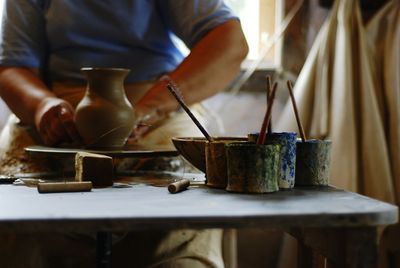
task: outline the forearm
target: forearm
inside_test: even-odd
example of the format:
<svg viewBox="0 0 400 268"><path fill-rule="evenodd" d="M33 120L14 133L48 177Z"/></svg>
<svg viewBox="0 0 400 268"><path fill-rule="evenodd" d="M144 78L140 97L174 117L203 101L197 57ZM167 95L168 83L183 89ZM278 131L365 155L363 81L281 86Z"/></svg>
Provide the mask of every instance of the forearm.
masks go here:
<svg viewBox="0 0 400 268"><path fill-rule="evenodd" d="M207 34L192 50L186 59L172 72L169 75L176 83L181 91L184 99L187 104L191 104L202 100L213 95L227 86L239 72L241 63L247 54L248 48L239 22L233 20L225 23L217 27ZM159 83L146 94L136 105L137 109L149 109L149 107L157 107L165 112L169 112L177 109L179 105L165 87L165 83Z"/></svg>
<svg viewBox="0 0 400 268"><path fill-rule="evenodd" d="M17 67L4 67L0 69L0 95L10 108L17 116L21 121L27 124L34 124L35 120L35 115L38 108L45 99L51 97L55 97L55 95L50 91L48 89L38 76L37 72L33 69Z"/></svg>
<svg viewBox="0 0 400 268"><path fill-rule="evenodd" d="M171 75L171 76L179 85L186 102L190 104L197 102L209 97L222 90L232 81L239 72L241 63L247 55L248 49L245 39L238 21L230 21L212 30L202 41L195 46L188 57Z"/></svg>

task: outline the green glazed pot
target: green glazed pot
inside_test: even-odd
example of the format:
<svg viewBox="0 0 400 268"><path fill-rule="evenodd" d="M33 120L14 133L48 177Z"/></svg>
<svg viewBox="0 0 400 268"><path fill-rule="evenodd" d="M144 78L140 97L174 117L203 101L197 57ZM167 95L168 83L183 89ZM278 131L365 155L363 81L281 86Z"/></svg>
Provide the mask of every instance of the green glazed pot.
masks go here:
<svg viewBox="0 0 400 268"><path fill-rule="evenodd" d="M273 133L268 133L265 140L265 144L275 144L281 146L281 161L280 174L279 185L280 189L292 189L295 184L296 155L296 143L297 133L293 132L271 132ZM248 135L248 141L256 143L259 135L258 133L252 133Z"/></svg>
<svg viewBox="0 0 400 268"><path fill-rule="evenodd" d="M258 145L251 143L231 143L226 145L227 160L228 182L226 190L231 192L250 193L269 193L279 191L278 183L280 172L280 145Z"/></svg>

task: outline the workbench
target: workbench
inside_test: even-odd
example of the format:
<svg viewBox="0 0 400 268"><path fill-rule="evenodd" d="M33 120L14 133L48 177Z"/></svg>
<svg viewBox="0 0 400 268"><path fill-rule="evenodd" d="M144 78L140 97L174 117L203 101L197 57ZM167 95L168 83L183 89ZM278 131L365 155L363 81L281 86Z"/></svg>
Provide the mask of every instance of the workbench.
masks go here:
<svg viewBox="0 0 400 268"><path fill-rule="evenodd" d="M97 231L101 238L107 238L107 234L114 231L147 230L165 228L246 228L250 227L261 228L280 228L298 238L301 255L299 267L308 267L311 261L309 257L315 251L325 256L329 265L336 267L376 267L377 259L377 227L396 223L398 219L398 207L360 195L331 187L307 187L267 194L236 194L203 186L191 186L188 190L175 194L170 194L165 187L157 187L144 184L137 184L127 187L94 189L90 192L39 194L36 188L32 187L9 185L0 185L0 231L9 232L80 232Z"/></svg>

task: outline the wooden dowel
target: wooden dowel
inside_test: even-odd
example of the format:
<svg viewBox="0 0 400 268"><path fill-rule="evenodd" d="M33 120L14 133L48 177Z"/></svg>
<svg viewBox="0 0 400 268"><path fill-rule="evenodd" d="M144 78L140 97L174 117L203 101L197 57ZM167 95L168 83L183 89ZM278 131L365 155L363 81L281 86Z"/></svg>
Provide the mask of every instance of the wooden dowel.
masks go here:
<svg viewBox="0 0 400 268"><path fill-rule="evenodd" d="M287 81L287 84L289 92L293 107L297 123L301 138L304 143L307 140L299 115L296 102L294 97L293 90L293 86L291 80Z"/></svg>
<svg viewBox="0 0 400 268"><path fill-rule="evenodd" d="M190 184L190 180L186 179L182 179L180 180L175 182L168 185L168 191L171 193L177 193L181 191L186 190L187 188Z"/></svg>
<svg viewBox="0 0 400 268"><path fill-rule="evenodd" d="M52 182L38 183L37 188L39 193L46 193L65 192L73 192L90 191L92 188L92 182L88 181L83 181L85 182Z"/></svg>
<svg viewBox="0 0 400 268"><path fill-rule="evenodd" d="M172 83L168 83L167 87L168 89L178 102L185 111L196 125L210 143L213 139L211 137L192 113L188 107L184 102L182 98L178 95L177 91Z"/></svg>
<svg viewBox="0 0 400 268"><path fill-rule="evenodd" d="M277 83L274 83L273 88L271 93L270 102L267 109L262 125L256 144L260 145L265 143L266 130L269 124L271 118L272 112L272 108L277 88Z"/></svg>
<svg viewBox="0 0 400 268"><path fill-rule="evenodd" d="M270 101L270 97L272 85L271 78L268 74L266 78L267 80L267 85L266 89L267 97L267 105L269 105ZM268 129L268 133L272 133L272 122L271 120L267 128Z"/></svg>

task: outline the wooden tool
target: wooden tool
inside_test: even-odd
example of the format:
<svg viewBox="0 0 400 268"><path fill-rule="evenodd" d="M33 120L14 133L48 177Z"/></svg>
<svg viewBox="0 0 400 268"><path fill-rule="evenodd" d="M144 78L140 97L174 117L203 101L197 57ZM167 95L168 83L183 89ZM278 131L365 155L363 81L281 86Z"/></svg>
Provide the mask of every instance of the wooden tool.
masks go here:
<svg viewBox="0 0 400 268"><path fill-rule="evenodd" d="M307 140L306 137L301 121L299 115L296 103L293 92L293 87L291 81L287 81L287 84L290 96L295 114L297 123L298 125L299 130L302 141L304 142Z"/></svg>
<svg viewBox="0 0 400 268"><path fill-rule="evenodd" d="M65 192L75 192L90 191L92 188L92 182L88 181L83 181L85 182L52 182L38 183L37 188L39 193L46 193Z"/></svg>
<svg viewBox="0 0 400 268"><path fill-rule="evenodd" d="M182 98L178 95L178 91L175 86L171 83L168 83L167 87L168 89L178 102L185 111L196 125L203 134L207 139L209 142L213 141L212 137L211 137L200 123L193 114L188 107L184 102Z"/></svg>
<svg viewBox="0 0 400 268"><path fill-rule="evenodd" d="M275 95L277 88L277 83L275 82L273 86L273 87L270 98L270 102L268 105L267 109L263 122L259 135L258 139L256 144L260 145L265 143L266 130L271 118L273 102L274 102Z"/></svg>
<svg viewBox="0 0 400 268"><path fill-rule="evenodd" d="M174 182L168 185L168 191L171 193L177 193L181 191L186 190L187 188L190 184L190 180L186 179L181 179L181 180Z"/></svg>
<svg viewBox="0 0 400 268"><path fill-rule="evenodd" d="M268 74L266 78L267 80L267 85L266 89L267 97L267 105L269 105L271 100L270 101L271 93L272 85L271 78ZM270 122L267 128L268 129L268 133L272 133L272 122Z"/></svg>

